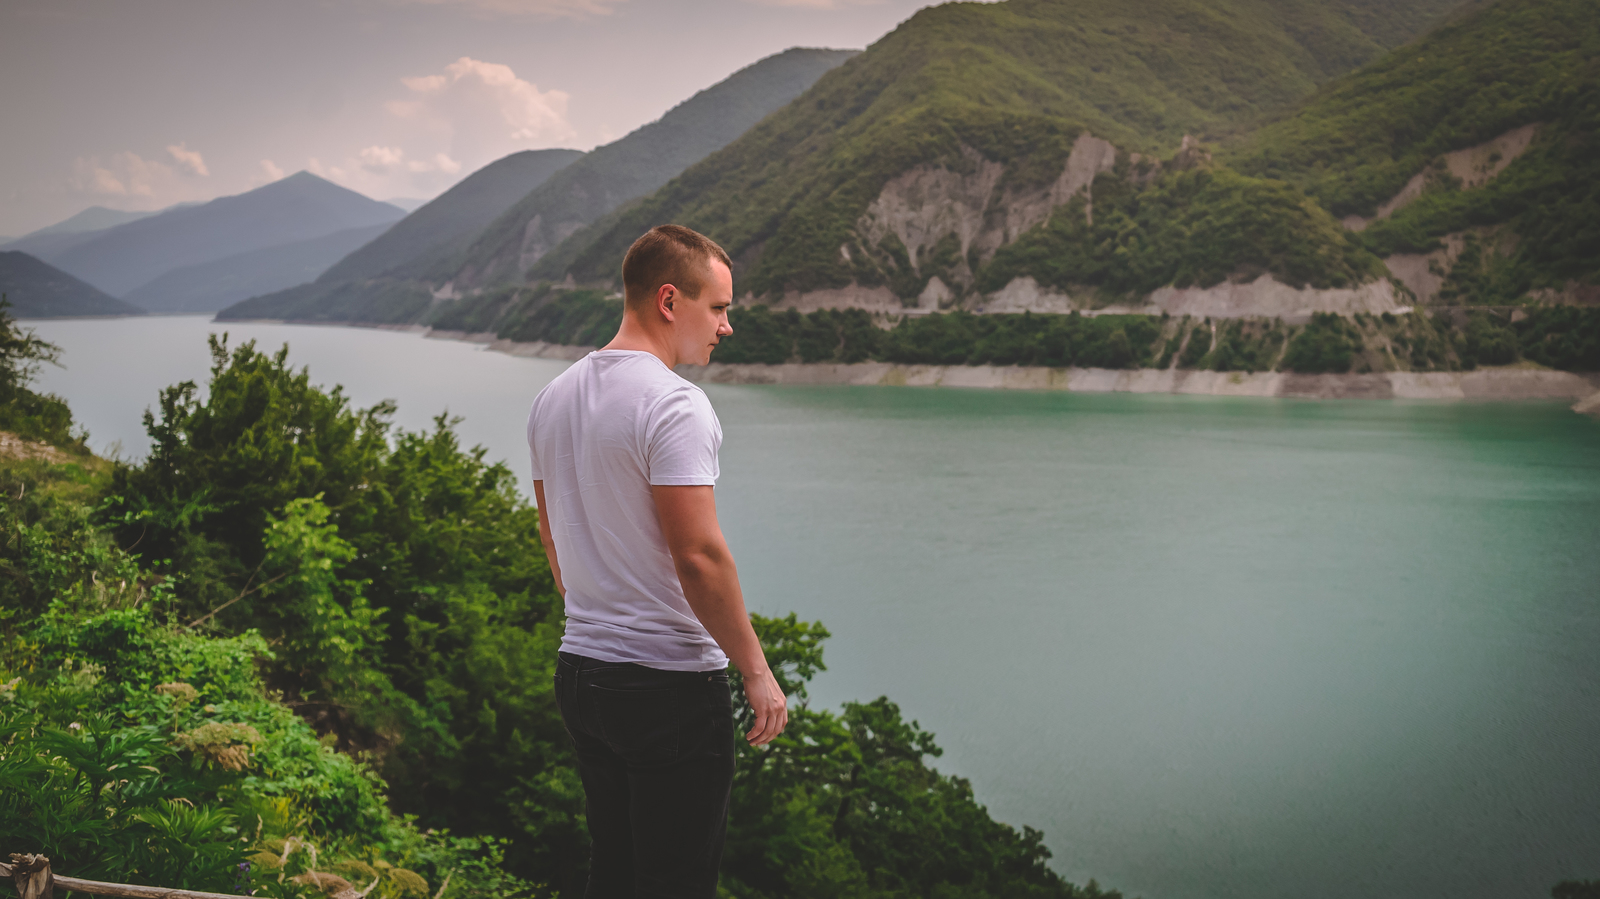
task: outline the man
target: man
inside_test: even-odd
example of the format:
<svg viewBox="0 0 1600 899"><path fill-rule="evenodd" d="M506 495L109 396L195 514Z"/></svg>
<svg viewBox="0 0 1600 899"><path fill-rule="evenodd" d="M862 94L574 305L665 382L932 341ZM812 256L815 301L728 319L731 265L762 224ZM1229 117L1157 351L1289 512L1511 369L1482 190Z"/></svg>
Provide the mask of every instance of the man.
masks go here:
<svg viewBox="0 0 1600 899"><path fill-rule="evenodd" d="M753 745L766 745L787 726L786 698L770 670L746 612L735 566L717 521L712 488L719 473L720 425L703 391L671 370L678 364L706 364L719 339L733 333L727 317L733 294L729 256L715 243L690 229L668 224L651 230L633 244L623 262L625 304L622 326L610 344L577 362L540 391L527 425L540 532L568 616L555 681L558 705L577 750L592 844L588 897L714 896L734 766L732 707L726 667L729 658L739 669L756 722L745 738Z"/></svg>

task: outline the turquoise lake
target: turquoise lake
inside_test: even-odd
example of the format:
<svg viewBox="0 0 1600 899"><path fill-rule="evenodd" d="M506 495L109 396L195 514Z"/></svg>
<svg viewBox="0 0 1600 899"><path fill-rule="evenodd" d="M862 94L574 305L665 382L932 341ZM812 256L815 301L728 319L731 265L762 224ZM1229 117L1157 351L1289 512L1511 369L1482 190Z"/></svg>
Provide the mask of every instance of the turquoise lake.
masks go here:
<svg viewBox="0 0 1600 899"><path fill-rule="evenodd" d="M997 819L1043 829L1060 873L1152 899L1543 897L1558 879L1600 878L1600 423L1568 412L1566 405L1292 400L882 388L708 387L725 432L718 503L752 609L824 621L833 634L812 704L889 695L947 750L935 766L965 776ZM566 363L508 357L465 344L372 330L229 323L231 337L281 345L320 382L343 384L358 405L397 399L400 425L419 429L444 409L464 418L459 430L524 477L523 427L529 401ZM225 329L200 317L28 322L64 350L65 369L44 369L42 386L67 398L97 448L136 458L148 448L139 418L165 384L207 377L206 333Z"/></svg>

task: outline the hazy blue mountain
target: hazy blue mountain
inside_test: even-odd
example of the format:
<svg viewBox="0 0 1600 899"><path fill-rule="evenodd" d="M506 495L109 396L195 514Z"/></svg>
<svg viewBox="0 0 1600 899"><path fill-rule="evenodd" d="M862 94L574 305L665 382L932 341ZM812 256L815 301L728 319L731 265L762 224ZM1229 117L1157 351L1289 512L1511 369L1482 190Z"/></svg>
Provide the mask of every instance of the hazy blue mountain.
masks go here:
<svg viewBox="0 0 1600 899"><path fill-rule="evenodd" d="M101 232L96 230L86 232L62 232L48 233L34 232L0 245L0 250L23 252L47 262L56 262L71 249L95 239Z"/></svg>
<svg viewBox="0 0 1600 899"><path fill-rule="evenodd" d="M479 232L525 195L583 155L580 151L561 149L519 151L483 167L434 200L423 205L372 242L356 250L326 271L320 280L329 281L379 277L417 277L444 259L453 259L472 242Z"/></svg>
<svg viewBox="0 0 1600 899"><path fill-rule="evenodd" d="M71 233L82 233L102 230L155 215L160 211L127 211L115 210L101 206L92 206L56 224L31 232L28 236Z"/></svg>
<svg viewBox="0 0 1600 899"><path fill-rule="evenodd" d="M184 203L153 212L126 212L99 206L90 207L58 223L29 233L17 238L0 239L0 250L22 251L52 264L69 250L93 239L100 231L199 203Z"/></svg>
<svg viewBox="0 0 1600 899"><path fill-rule="evenodd" d="M387 198L383 201L396 206L409 213L414 211L430 201L424 198L402 197Z"/></svg>
<svg viewBox="0 0 1600 899"><path fill-rule="evenodd" d="M0 251L0 291L12 304L12 314L19 318L112 315L145 315L144 310L108 295L94 287L34 257L19 251Z"/></svg>
<svg viewBox="0 0 1600 899"><path fill-rule="evenodd" d="M520 279L529 269L583 227L626 202L656 190L690 166L723 147L810 88L822 76L861 51L792 48L752 64L674 107L659 119L589 153L526 196L491 225L454 266L434 269L427 279L439 283L453 279L458 289Z"/></svg>
<svg viewBox="0 0 1600 899"><path fill-rule="evenodd" d="M394 226L379 224L251 251L222 259L171 270L125 295L124 299L152 312L215 312L248 297L279 290L314 279L351 251L369 242Z"/></svg>
<svg viewBox="0 0 1600 899"><path fill-rule="evenodd" d="M304 171L252 191L161 214L96 232L92 239L68 249L51 260L54 265L110 293L121 294L134 290L167 271L346 230L393 223L405 214L397 207L375 201Z"/></svg>

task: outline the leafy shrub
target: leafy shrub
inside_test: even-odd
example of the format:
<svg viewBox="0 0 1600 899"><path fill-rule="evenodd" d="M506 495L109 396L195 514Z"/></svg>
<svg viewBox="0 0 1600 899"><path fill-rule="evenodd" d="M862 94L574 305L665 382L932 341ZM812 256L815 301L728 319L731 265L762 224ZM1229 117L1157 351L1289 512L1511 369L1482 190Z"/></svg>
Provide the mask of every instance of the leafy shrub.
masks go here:
<svg viewBox="0 0 1600 899"><path fill-rule="evenodd" d="M1513 325L1521 351L1530 360L1557 369L1592 372L1600 371L1600 309L1566 306L1529 308L1524 320Z"/></svg>
<svg viewBox="0 0 1600 899"><path fill-rule="evenodd" d="M1340 316L1330 313L1314 313L1309 324L1290 339L1281 364L1284 369L1302 373L1340 373L1349 371L1360 346L1360 334L1354 327Z"/></svg>
<svg viewBox="0 0 1600 899"><path fill-rule="evenodd" d="M620 326L623 308L623 300L609 298L605 292L597 290L555 290L541 295L537 290L531 299L512 309L498 324L496 334L503 339L529 342L533 341L582 346L600 346L610 341Z"/></svg>
<svg viewBox="0 0 1600 899"><path fill-rule="evenodd" d="M39 338L32 332L19 327L9 311L10 303L0 294L0 429L18 434L23 437L43 441L81 453L85 451L83 434L72 432L72 416L65 402L56 396L37 393L28 388L41 364L57 362L60 348Z"/></svg>
<svg viewBox="0 0 1600 899"><path fill-rule="evenodd" d="M1458 335L1458 353L1463 366L1470 369L1480 364L1493 365L1502 365L1514 362L1519 356L1517 336L1513 329L1482 311L1471 314L1463 333Z"/></svg>

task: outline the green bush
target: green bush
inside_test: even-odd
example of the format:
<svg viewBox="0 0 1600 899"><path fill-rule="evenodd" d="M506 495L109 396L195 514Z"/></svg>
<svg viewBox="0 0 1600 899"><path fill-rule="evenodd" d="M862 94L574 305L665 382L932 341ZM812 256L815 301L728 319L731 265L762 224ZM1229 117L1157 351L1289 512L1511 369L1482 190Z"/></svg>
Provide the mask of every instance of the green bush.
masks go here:
<svg viewBox="0 0 1600 899"><path fill-rule="evenodd" d="M1487 313L1480 311L1471 315L1463 332L1458 337L1458 354L1464 367L1470 369L1480 364L1489 365L1505 365L1516 361L1519 356L1518 337L1513 329Z"/></svg>
<svg viewBox="0 0 1600 899"><path fill-rule="evenodd" d="M1290 339L1281 364L1284 369L1301 373L1344 373L1351 369L1356 353L1360 348L1360 335L1354 326L1336 314L1328 313L1314 313L1309 324Z"/></svg>
<svg viewBox="0 0 1600 899"><path fill-rule="evenodd" d="M1530 360L1557 369L1600 373L1600 309L1568 306L1527 308L1525 319L1513 325L1522 354Z"/></svg>
<svg viewBox="0 0 1600 899"><path fill-rule="evenodd" d="M73 433L71 413L65 402L56 396L36 393L28 387L41 364L56 363L61 349L39 338L33 332L20 328L9 313L10 303L0 294L0 430L10 431L22 437L42 441L79 453L85 452L83 433Z"/></svg>

